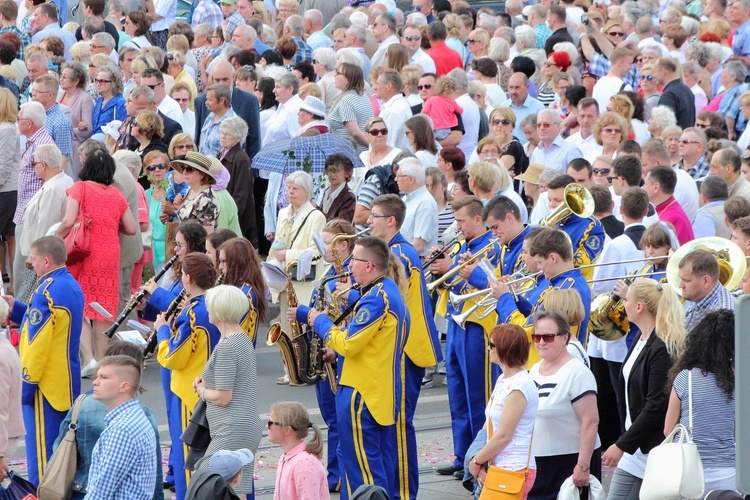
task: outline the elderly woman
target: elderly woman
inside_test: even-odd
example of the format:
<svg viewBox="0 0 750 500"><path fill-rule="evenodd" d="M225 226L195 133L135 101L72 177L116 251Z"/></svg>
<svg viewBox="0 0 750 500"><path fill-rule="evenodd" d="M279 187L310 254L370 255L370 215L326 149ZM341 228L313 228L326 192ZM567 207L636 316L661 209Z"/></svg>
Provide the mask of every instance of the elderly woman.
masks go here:
<svg viewBox="0 0 750 500"><path fill-rule="evenodd" d="M677 123L676 117L674 111L670 107L663 105L656 106L651 109L650 116L647 122L649 131L653 137L658 138L662 136L663 131L670 127L675 127Z"/></svg>
<svg viewBox="0 0 750 500"><path fill-rule="evenodd" d="M191 77L185 69L185 57L180 51L171 51L166 54L166 59L168 63L167 74L173 77L175 81L175 85L181 83L188 87L191 97L188 103L188 106L191 111L194 111L194 97L198 95L198 90L194 78Z"/></svg>
<svg viewBox="0 0 750 500"><path fill-rule="evenodd" d="M594 125L593 135L597 144L602 147L602 150L590 158L586 158L592 165L597 156L602 155L614 157L617 147L621 141L627 138L627 121L620 115L611 111L607 111L601 115Z"/></svg>
<svg viewBox="0 0 750 500"><path fill-rule="evenodd" d="M180 222L192 219L197 220L209 233L218 227L219 206L211 186L216 183L216 178L210 173L211 163L207 157L199 153L189 151L184 155L172 159L172 167L182 175L189 188L185 196L174 200Z"/></svg>
<svg viewBox="0 0 750 500"><path fill-rule="evenodd" d="M649 64L643 64L641 71L639 85L643 93L645 100L645 106L644 117L647 122L649 121L653 110L658 104L661 95L655 77L655 73L653 65ZM652 132L653 137L659 135Z"/></svg>
<svg viewBox="0 0 750 500"><path fill-rule="evenodd" d="M327 222L336 219L341 219L351 223L355 211L356 197L347 184L351 180L353 171L353 165L351 160L347 156L342 153L335 153L327 157L325 164L325 173L329 186L322 192L315 204L324 212Z"/></svg>
<svg viewBox="0 0 750 500"><path fill-rule="evenodd" d="M414 151L415 155L420 161L424 168L433 167L437 167L437 161L438 145L434 134L432 122L426 115L418 114L410 118L404 123L405 131L409 144Z"/></svg>
<svg viewBox="0 0 750 500"><path fill-rule="evenodd" d="M536 119L536 115L532 113L521 120L520 125L527 142L524 146L524 151L529 158L540 142L540 139L536 129L537 120Z"/></svg>
<svg viewBox="0 0 750 500"><path fill-rule="evenodd" d="M122 94L123 88L122 73L111 65L106 65L99 68L94 81L99 96L94 106L92 117L92 135L102 134L102 127L110 122L114 120L125 121L127 114L125 107L126 101Z"/></svg>
<svg viewBox="0 0 750 500"><path fill-rule="evenodd" d="M312 58L312 62L315 73L318 77L317 83L321 88L323 95L322 99L326 106L326 113L330 113L337 98L342 91L335 86L335 69L337 60L335 51L329 47L323 47L313 51Z"/></svg>
<svg viewBox="0 0 750 500"><path fill-rule="evenodd" d="M175 84L170 91L169 94L178 104L182 113L182 122L184 129L192 137L195 133L195 113L190 106L194 99L195 95L189 86L181 82Z"/></svg>
<svg viewBox="0 0 750 500"><path fill-rule="evenodd" d="M537 468L537 476L529 495L533 498L556 498L563 482L572 474L574 483L579 487L588 486L590 474L601 479L601 463L599 459L598 416L596 397L597 389L596 382L590 370L566 349L572 335L570 327L560 312L544 311L535 316L532 338L541 361L531 366L530 375L539 390L539 407L534 430L533 453Z"/></svg>
<svg viewBox="0 0 750 500"><path fill-rule="evenodd" d="M303 102L298 95L299 87L299 81L293 73L285 73L275 82L274 93L278 102L281 106L271 115L266 123L262 141L263 147L277 142L290 139L296 134L300 127L297 120L298 116L298 112Z"/></svg>
<svg viewBox="0 0 750 500"><path fill-rule="evenodd" d="M201 126L201 133L199 145L199 152L204 155L209 156L217 156L222 148L220 142L220 125L226 119L235 116L235 114L231 107L232 97L231 90L228 86L221 84L214 84L206 88L206 107L209 112Z"/></svg>
<svg viewBox="0 0 750 500"><path fill-rule="evenodd" d="M328 133L329 129L325 119L326 117L325 105L322 100L312 96L307 96L299 108L297 120L300 127L294 135L298 137L310 137L322 134Z"/></svg>
<svg viewBox="0 0 750 500"><path fill-rule="evenodd" d="M385 123L381 117L376 117L368 120L364 126L364 131L371 148L359 154L364 167L354 169L354 175L352 181L349 183L350 189L357 194L364 181L366 173L369 169L379 165L390 165L396 156L402 152L401 149L392 147L387 144L388 129Z"/></svg>
<svg viewBox="0 0 750 500"><path fill-rule="evenodd" d="M92 218L90 254L79 262L68 266L71 273L81 286L87 299L84 317L92 322L84 321L84 330L81 336L81 349L83 357L82 377L93 375L97 360L102 358L109 339L103 333L109 325L111 318L103 315L88 304L97 302L112 315L116 314L118 306L119 266L120 246L118 234L134 235L137 227L125 197L114 185L115 162L105 151L97 149L88 154L79 176L80 180L69 189L65 215L56 233L63 238L72 230L80 210ZM92 351L92 335L95 347Z"/></svg>
<svg viewBox="0 0 750 500"><path fill-rule="evenodd" d="M699 83L701 75L701 68L696 62L687 62L682 65L684 83L689 87L694 96L696 115L704 110L708 102L707 95Z"/></svg>
<svg viewBox="0 0 750 500"><path fill-rule="evenodd" d="M142 157L152 150L167 151L167 147L163 140L164 131L164 127L162 119L156 112L148 110L141 110L136 116L131 130L132 136L137 140L134 144L134 150L138 155Z"/></svg>
<svg viewBox="0 0 750 500"><path fill-rule="evenodd" d="M59 103L68 107L74 133L72 150L77 151L79 146L92 135L93 127L92 119L94 108L94 101L85 91L87 83L87 76L84 67L77 63L68 62L61 65L60 87L63 91L58 99ZM70 155L69 163L71 173L76 179L81 168L81 164L77 155Z"/></svg>
<svg viewBox="0 0 750 500"><path fill-rule="evenodd" d="M469 33L466 42L470 55L470 60L478 59L487 55L490 41L490 35L485 29L475 29Z"/></svg>
<svg viewBox="0 0 750 500"><path fill-rule="evenodd" d="M503 92L507 92L509 80L512 72L508 64L506 64L510 59L510 44L505 38L497 37L493 37L490 42L487 56L496 63L499 69L499 74L498 76L499 84Z"/></svg>
<svg viewBox="0 0 750 500"><path fill-rule="evenodd" d="M528 217L528 211L523 201L519 195L513 191L512 181L506 169L502 168L499 163L492 160L478 163L470 164L468 168L469 180L469 189L481 200L489 200L499 194L509 197L518 207L521 214L521 221L525 222Z"/></svg>
<svg viewBox="0 0 750 500"><path fill-rule="evenodd" d="M682 129L677 125L665 128L662 132L660 136L666 148L670 155L670 161L674 164L682 160L679 150L679 141L682 134Z"/></svg>
<svg viewBox="0 0 750 500"><path fill-rule="evenodd" d="M253 177L250 173L250 159L242 147L242 143L248 133L248 125L243 119L237 116L232 116L223 121L220 127L220 141L221 149L219 157L223 166L228 170L230 178L227 190L235 201L242 234L249 239L254 235L257 240L255 209L255 201L253 193Z"/></svg>
<svg viewBox="0 0 750 500"><path fill-rule="evenodd" d="M329 116L329 121L332 134L351 140L358 153L363 153L368 145L368 138L362 131L369 119L373 117L373 109L368 96L364 91L364 77L361 67L348 63L340 63L335 73L335 85L341 92L338 102L334 106Z"/></svg>
<svg viewBox="0 0 750 500"><path fill-rule="evenodd" d="M749 90L742 93L739 98L740 110L746 120L750 118L750 90ZM741 151L745 151L750 144L750 127L746 127L742 134L737 141L737 145Z"/></svg>

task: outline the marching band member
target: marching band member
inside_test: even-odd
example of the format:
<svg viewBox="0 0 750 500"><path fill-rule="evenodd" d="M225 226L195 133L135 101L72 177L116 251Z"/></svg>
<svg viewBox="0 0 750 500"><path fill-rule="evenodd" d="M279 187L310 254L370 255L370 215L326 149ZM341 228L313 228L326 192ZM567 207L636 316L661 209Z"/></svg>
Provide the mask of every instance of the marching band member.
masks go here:
<svg viewBox="0 0 750 500"><path fill-rule="evenodd" d="M395 282L384 276L391 254L386 244L377 237L368 237L358 240L354 248L350 266L353 278L361 287L361 295L354 305L351 323L344 329L337 327L324 312L305 306L288 309L287 318L294 319L298 311L331 348L344 358L339 379L339 386L335 397L339 436L340 459L346 484L341 490L341 498L345 500L362 484L373 484L383 487L394 499L398 489L394 475L396 458L392 444L395 423L401 400L401 362L403 347L409 326L406 307Z"/></svg>
<svg viewBox="0 0 750 500"><path fill-rule="evenodd" d="M237 287L245 294L248 300L248 309L240 321L243 331L249 336L255 348L257 340L257 332L259 324L266 321L266 313L268 306L265 294L266 286L261 271L258 254L250 242L244 238L232 238L221 244L218 249L218 266L219 274L224 276L223 283Z"/></svg>
<svg viewBox="0 0 750 500"><path fill-rule="evenodd" d="M66 268L67 253L63 239L57 236L44 236L32 242L29 260L38 278L36 288L28 305L16 300L7 294L2 297L8 304L11 311L10 320L21 325L19 349L23 377L22 392L22 408L24 424L26 429L25 444L28 463L28 480L36 486L41 480L63 420L80 393L81 385L80 364L78 354L84 307L84 295L82 289Z"/></svg>
<svg viewBox="0 0 750 500"><path fill-rule="evenodd" d="M205 242L206 254L211 260L217 270L217 273L220 274L219 269L219 258L218 251L220 246L225 242L233 238L237 238L237 234L233 231L229 229L219 229L206 236Z"/></svg>
<svg viewBox="0 0 750 500"><path fill-rule="evenodd" d="M572 243L574 265L578 267L592 263L597 260L602 250L605 237L604 229L599 221L594 217L583 218L573 214L554 225L568 234ZM564 197L565 187L574 182L573 178L563 174L550 181L548 191L550 207L552 211L565 202ZM585 279L591 279L594 269L589 267L582 271Z"/></svg>
<svg viewBox="0 0 750 500"><path fill-rule="evenodd" d="M723 309L735 310L735 297L719 282L719 266L715 257L709 252L705 250L694 250L679 262L679 270L678 274L680 281L679 287L682 291L682 297L685 301L685 331L690 332L708 312Z"/></svg>
<svg viewBox="0 0 750 500"><path fill-rule="evenodd" d="M403 407L396 425L399 457L398 478L400 498L416 498L418 489L419 479L417 445L413 419L426 367L436 365L442 358L439 341L425 282L423 269L417 251L401 234L400 229L405 219L406 211L406 204L396 194L387 194L376 197L373 201L368 221L372 235L381 239L387 243L392 253L403 263L408 281L407 308L410 314L411 324L404 349L405 356L401 366L402 380L402 401Z"/></svg>
<svg viewBox="0 0 750 500"><path fill-rule="evenodd" d="M531 229L529 226L524 226L517 205L507 197L501 195L490 200L482 210L482 218L502 246L499 264L500 264L500 276L510 276L524 269L523 256L523 241Z"/></svg>
<svg viewBox="0 0 750 500"><path fill-rule="evenodd" d="M464 328L460 327L452 317L463 312L448 304L448 331L446 343L446 373L452 421L453 444L455 458L453 464L437 469L439 474L448 475L463 471L464 458L468 448L477 434L483 427L485 420L484 412L495 381L499 375L499 367L491 364L488 348L488 335L495 323L484 322L484 326L474 315L468 318ZM453 262L454 267L489 246L485 257L493 267L497 266L500 255L500 245L491 241L491 232L486 230L482 217L483 204L478 197L466 196L454 202L453 206L455 219L459 230L466 238ZM444 285L457 294L466 293L471 290L487 288L489 280L482 270L474 267L469 270L465 270ZM435 261L430 268L434 275L445 274L451 266L450 259L442 258ZM463 306L470 307L471 303Z"/></svg>
<svg viewBox="0 0 750 500"><path fill-rule="evenodd" d="M157 358L162 367L171 370L171 411L168 415L170 439L178 446L173 445L170 457L173 466L175 491L178 500L184 500L191 473L184 468L187 455L187 447L181 443L180 436L187 426L199 396L193 390L193 381L202 375L203 368L220 338L220 332L209 320L208 313L205 306L204 293L216 283L216 271L209 257L200 253L192 253L185 256L183 260L181 281L189 296L189 302L169 326L163 313L158 316L154 324L158 339Z"/></svg>

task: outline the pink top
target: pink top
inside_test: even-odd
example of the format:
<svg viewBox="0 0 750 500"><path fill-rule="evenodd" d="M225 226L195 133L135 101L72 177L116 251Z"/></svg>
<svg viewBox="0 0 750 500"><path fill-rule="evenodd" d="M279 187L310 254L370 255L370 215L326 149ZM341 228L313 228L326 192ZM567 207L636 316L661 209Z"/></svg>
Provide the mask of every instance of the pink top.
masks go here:
<svg viewBox="0 0 750 500"><path fill-rule="evenodd" d="M422 113L430 117L433 121L434 129L449 129L458 125L457 115L463 114L463 108L457 104L454 99L444 96L437 95L428 98L423 107Z"/></svg>
<svg viewBox="0 0 750 500"><path fill-rule="evenodd" d="M676 235L679 241L680 245L684 244L695 239L691 224L687 216L679 203L674 197L670 197L669 199L655 207L660 220L671 223L675 228Z"/></svg>
<svg viewBox="0 0 750 500"><path fill-rule="evenodd" d="M289 452L282 455L279 459L274 495L274 500L330 500L325 468L319 459L305 450L307 443L303 441Z"/></svg>

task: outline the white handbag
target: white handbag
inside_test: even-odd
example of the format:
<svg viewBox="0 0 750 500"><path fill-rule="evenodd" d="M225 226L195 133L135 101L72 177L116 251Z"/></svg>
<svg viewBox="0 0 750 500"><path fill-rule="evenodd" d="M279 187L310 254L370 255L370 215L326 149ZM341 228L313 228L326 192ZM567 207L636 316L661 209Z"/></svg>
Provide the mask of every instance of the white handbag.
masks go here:
<svg viewBox="0 0 750 500"><path fill-rule="evenodd" d="M572 475L565 480L560 489L557 500L580 500L581 489L574 484ZM603 487L596 477L590 474L589 481L589 500L606 500L606 495Z"/></svg>
<svg viewBox="0 0 750 500"><path fill-rule="evenodd" d="M640 492L640 500L660 500L681 497L691 499L703 498L705 485L703 465L696 445L692 439L692 371L689 371L689 430L683 424L677 424L661 445L652 449L648 455L647 465ZM673 442L674 437L680 431L680 436L677 441Z"/></svg>

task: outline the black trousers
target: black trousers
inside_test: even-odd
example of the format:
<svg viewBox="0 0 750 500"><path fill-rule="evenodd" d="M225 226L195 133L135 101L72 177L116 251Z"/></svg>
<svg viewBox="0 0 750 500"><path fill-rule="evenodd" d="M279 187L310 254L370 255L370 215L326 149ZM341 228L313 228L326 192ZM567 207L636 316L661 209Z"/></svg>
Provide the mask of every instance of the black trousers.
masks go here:
<svg viewBox="0 0 750 500"><path fill-rule="evenodd" d="M609 369L608 362L601 358L590 356L591 368L597 383L597 406L599 414L599 426L598 433L601 441L602 449L606 450L610 445L614 444L621 434L621 427L618 410L617 399Z"/></svg>

